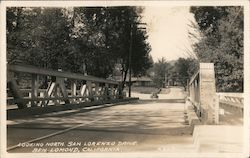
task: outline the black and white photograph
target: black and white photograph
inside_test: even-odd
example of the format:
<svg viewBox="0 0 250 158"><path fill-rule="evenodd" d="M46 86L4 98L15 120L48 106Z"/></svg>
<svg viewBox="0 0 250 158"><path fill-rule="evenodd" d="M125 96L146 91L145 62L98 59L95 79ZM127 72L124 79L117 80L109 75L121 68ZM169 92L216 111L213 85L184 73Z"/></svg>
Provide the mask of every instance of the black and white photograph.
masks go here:
<svg viewBox="0 0 250 158"><path fill-rule="evenodd" d="M1 2L1 56L1 157L9 157L203 157L249 157L249 91L249 41L249 1L240 1L125 1L18 1L5 1Z"/></svg>

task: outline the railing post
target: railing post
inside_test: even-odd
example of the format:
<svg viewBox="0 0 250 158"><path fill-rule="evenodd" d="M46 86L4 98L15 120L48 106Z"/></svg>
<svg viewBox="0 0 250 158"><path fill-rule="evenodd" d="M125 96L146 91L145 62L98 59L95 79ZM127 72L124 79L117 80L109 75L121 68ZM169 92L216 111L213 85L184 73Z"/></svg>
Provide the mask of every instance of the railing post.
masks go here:
<svg viewBox="0 0 250 158"><path fill-rule="evenodd" d="M95 100L100 100L100 96L99 89L100 91L99 87L100 89L99 84L100 83L95 83L95 95L94 93L95 97L94 96Z"/></svg>
<svg viewBox="0 0 250 158"><path fill-rule="evenodd" d="M31 88L31 98L33 99L37 99L38 95L38 76L36 74L32 74L32 81L31 85L32 83ZM38 105L38 101L33 100L32 102L31 100L31 106L34 107L38 106L37 103Z"/></svg>
<svg viewBox="0 0 250 158"><path fill-rule="evenodd" d="M117 98L119 99L123 99L122 86L120 83L117 88Z"/></svg>
<svg viewBox="0 0 250 158"><path fill-rule="evenodd" d="M215 77L214 64L212 63L200 63L199 71L195 74L192 77L189 84L190 88L189 93L190 91L190 100L193 104L195 107L196 114L200 117L203 123L208 124L218 124L219 122L219 99L217 95L216 97Z"/></svg>
<svg viewBox="0 0 250 158"><path fill-rule="evenodd" d="M114 97L114 85L112 83L110 86L110 99L113 99Z"/></svg>
<svg viewBox="0 0 250 158"><path fill-rule="evenodd" d="M71 81L71 96L74 97L77 95L77 89L76 84L77 86L77 82L78 81L75 80ZM73 100L72 98L72 103L75 103L76 101L75 97Z"/></svg>
<svg viewBox="0 0 250 158"><path fill-rule="evenodd" d="M87 92L87 87L86 83L85 83L81 85L80 91L80 95L83 97L87 97L86 90ZM82 102L82 100L86 100L84 101L88 100L88 98L82 99L83 98L79 98L79 102Z"/></svg>
<svg viewBox="0 0 250 158"><path fill-rule="evenodd" d="M57 78L53 77L52 76L51 81L48 86L44 94L44 98L47 98L51 96L54 88L55 88L56 84L55 81L56 83L56 79ZM50 100L44 100L43 102L42 100L41 106L47 106L49 104Z"/></svg>
<svg viewBox="0 0 250 158"><path fill-rule="evenodd" d="M57 83L55 86L54 92L54 96L55 98L59 98L60 96L60 91L59 86ZM55 105L59 105L60 103L60 99L56 99L55 101L54 99L54 103Z"/></svg>
<svg viewBox="0 0 250 158"><path fill-rule="evenodd" d="M100 100L104 100L105 98L104 93L105 95L105 90L104 86L106 85L103 84L98 85L100 86L99 92L100 98Z"/></svg>
<svg viewBox="0 0 250 158"><path fill-rule="evenodd" d="M190 90L190 99L193 103L194 101L194 86L193 81L190 85L189 92Z"/></svg>
<svg viewBox="0 0 250 158"><path fill-rule="evenodd" d="M86 81L86 85L88 90L88 100L93 101L94 101L93 95L93 91L92 82L90 81Z"/></svg>
<svg viewBox="0 0 250 158"><path fill-rule="evenodd" d="M108 100L109 98L109 84L105 83L104 90L104 100Z"/></svg>
<svg viewBox="0 0 250 158"><path fill-rule="evenodd" d="M27 102L23 100L23 96L20 90L19 89L18 85L15 79L10 79L9 83L8 81L8 86L10 90L10 91L12 94L15 100L17 100L16 103L19 109L27 108Z"/></svg>
<svg viewBox="0 0 250 158"><path fill-rule="evenodd" d="M64 82L64 78L58 77L56 78L56 82L58 86L58 92L60 95L60 88L62 93L64 99L63 99L66 104L69 104L70 103L68 98L68 94L66 90L66 87Z"/></svg>
<svg viewBox="0 0 250 158"><path fill-rule="evenodd" d="M201 110L203 121L207 124L212 124L216 121L214 121L216 111L218 110L214 103L214 99L216 94L215 79L214 64L212 63L200 63L200 98ZM217 116L216 117L217 119Z"/></svg>
<svg viewBox="0 0 250 158"><path fill-rule="evenodd" d="M215 95L213 100L213 104L214 108L213 106L214 112L214 122L215 124L219 124L219 96L217 95Z"/></svg>

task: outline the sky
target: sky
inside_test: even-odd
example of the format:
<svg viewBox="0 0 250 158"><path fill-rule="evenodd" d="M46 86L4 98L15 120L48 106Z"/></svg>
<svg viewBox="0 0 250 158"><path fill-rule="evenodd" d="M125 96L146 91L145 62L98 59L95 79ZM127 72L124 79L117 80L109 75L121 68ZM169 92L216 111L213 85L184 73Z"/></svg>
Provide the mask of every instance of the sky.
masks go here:
<svg viewBox="0 0 250 158"><path fill-rule="evenodd" d="M185 57L183 58L189 57L185 50L192 50L191 43L192 43L188 37L188 30L192 30L188 25L191 21L195 22L193 14L189 12L189 7L178 6L173 7L169 6L146 6L143 14L143 22L147 23L148 41L150 43L152 50L150 53L156 63L159 58L164 57L169 61L178 59L180 57Z"/></svg>

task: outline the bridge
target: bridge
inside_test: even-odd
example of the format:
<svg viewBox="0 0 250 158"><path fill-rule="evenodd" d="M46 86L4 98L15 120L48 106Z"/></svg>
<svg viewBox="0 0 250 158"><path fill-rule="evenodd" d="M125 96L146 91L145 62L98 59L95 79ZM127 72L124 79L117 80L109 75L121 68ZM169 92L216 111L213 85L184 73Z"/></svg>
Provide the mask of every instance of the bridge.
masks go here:
<svg viewBox="0 0 250 158"><path fill-rule="evenodd" d="M27 66L17 65L8 65L7 112L7 152L12 153L29 153L78 152L85 153L108 152L116 153L123 152L190 153L206 153L210 152L221 153L229 152L230 153L241 154L243 146L243 99L242 94L230 93L216 93L214 68L212 63L200 63L199 71L196 72L190 80L187 91L180 87L171 87L168 89L163 89L158 99L151 99L149 94L138 94L134 93L131 98L127 97L125 92L121 88L120 84L116 81L66 72L50 70ZM223 133L226 129L227 134Z"/></svg>

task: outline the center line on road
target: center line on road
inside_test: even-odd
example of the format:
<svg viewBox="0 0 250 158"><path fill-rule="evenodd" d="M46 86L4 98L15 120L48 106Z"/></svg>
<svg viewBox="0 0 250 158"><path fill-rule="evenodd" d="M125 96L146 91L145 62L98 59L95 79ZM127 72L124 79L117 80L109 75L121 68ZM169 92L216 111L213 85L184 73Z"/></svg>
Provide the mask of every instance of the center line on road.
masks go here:
<svg viewBox="0 0 250 158"><path fill-rule="evenodd" d="M106 117L94 120L87 123L83 123L69 128L56 132L40 137L24 142L22 143L29 143L40 140L44 139L60 134L64 133L73 129L75 129L82 126L90 124L97 121L102 120L111 116L106 116ZM18 145L19 143L18 144L7 148L7 151L12 150L19 147ZM131 102L129 101L124 101L126 102L119 103L109 104L112 105L116 105L127 104Z"/></svg>
<svg viewBox="0 0 250 158"><path fill-rule="evenodd" d="M102 120L111 116L106 116L108 117L101 118L85 123L80 124L66 129L56 132L40 137L33 139L32 139L28 141L22 143L29 143L44 139L60 134L64 133L71 130L75 129L82 126L90 124L97 121ZM19 143L18 142L18 144L7 148L7 151L12 150L21 146L18 146Z"/></svg>

